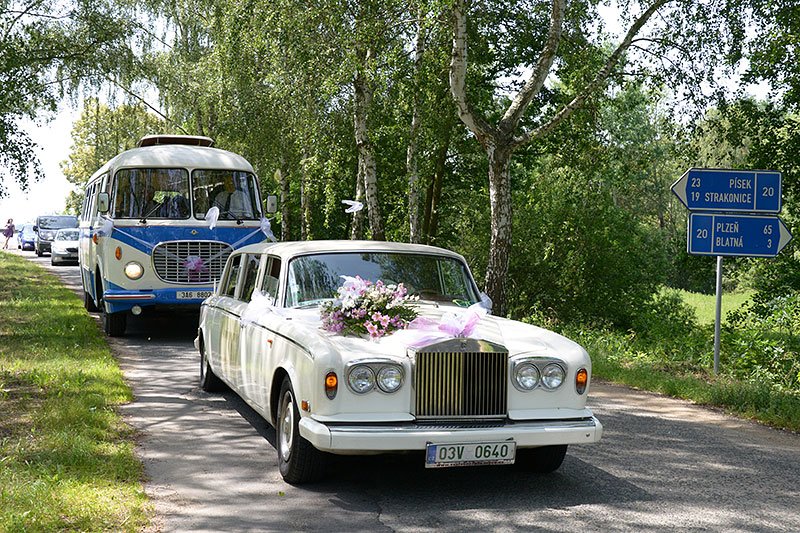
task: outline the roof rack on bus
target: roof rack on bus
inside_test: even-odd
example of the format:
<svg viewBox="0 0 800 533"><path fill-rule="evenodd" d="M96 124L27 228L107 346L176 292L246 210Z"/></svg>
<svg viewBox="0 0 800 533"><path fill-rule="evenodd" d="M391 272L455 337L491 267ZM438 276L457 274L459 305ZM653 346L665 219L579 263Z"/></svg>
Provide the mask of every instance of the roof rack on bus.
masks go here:
<svg viewBox="0 0 800 533"><path fill-rule="evenodd" d="M195 146L210 147L214 145L214 140L208 137L202 136L178 135L146 135L139 140L136 145L138 147L143 147L159 145L188 145Z"/></svg>

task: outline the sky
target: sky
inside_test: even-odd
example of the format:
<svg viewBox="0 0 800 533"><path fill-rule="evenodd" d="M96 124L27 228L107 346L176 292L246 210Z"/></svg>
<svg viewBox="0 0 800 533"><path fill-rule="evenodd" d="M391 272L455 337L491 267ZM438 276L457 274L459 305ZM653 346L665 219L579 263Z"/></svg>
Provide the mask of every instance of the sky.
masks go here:
<svg viewBox="0 0 800 533"><path fill-rule="evenodd" d="M73 187L65 178L60 167L60 162L68 158L71 146L71 133L73 122L79 118L81 112L73 107L69 102L63 102L53 120L49 122L42 120L37 124L27 120L20 123L40 149L38 153L42 165L43 177L40 181L31 183L27 192L22 192L14 181L8 177L4 182L8 195L0 200L0 219L4 223L10 217L18 228L24 223L32 223L38 215L63 213L65 209L65 199Z"/></svg>

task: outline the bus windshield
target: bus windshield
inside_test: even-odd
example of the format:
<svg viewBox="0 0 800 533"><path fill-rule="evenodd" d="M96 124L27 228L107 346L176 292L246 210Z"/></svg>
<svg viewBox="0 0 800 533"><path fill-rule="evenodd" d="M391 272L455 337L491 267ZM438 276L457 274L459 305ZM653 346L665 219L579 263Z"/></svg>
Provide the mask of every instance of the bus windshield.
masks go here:
<svg viewBox="0 0 800 533"><path fill-rule="evenodd" d="M189 194L188 171L184 169L144 168L131 168L118 170L114 178L112 193L113 197L113 214L114 218L163 219L186 219L189 215Z"/></svg>
<svg viewBox="0 0 800 533"><path fill-rule="evenodd" d="M255 176L250 172L230 170L194 170L192 175L193 183L194 209L194 216L199 219L203 219L210 208L216 206L219 210L219 220L252 220L259 219L261 215L258 201L257 184Z"/></svg>

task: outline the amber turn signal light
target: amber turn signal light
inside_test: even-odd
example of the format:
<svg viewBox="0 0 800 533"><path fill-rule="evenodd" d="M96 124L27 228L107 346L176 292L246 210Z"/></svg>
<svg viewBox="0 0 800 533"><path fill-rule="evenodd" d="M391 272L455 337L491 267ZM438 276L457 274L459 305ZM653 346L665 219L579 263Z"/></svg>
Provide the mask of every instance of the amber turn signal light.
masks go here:
<svg viewBox="0 0 800 533"><path fill-rule="evenodd" d="M117 260L121 260L122 254L122 252L121 247L117 246L115 250L115 256Z"/></svg>
<svg viewBox="0 0 800 533"><path fill-rule="evenodd" d="M587 387L588 381L588 371L582 367L576 374L576 392L581 395L585 393Z"/></svg>
<svg viewBox="0 0 800 533"><path fill-rule="evenodd" d="M99 239L99 237L97 233L96 233L92 236L92 240L94 244L97 244Z"/></svg>
<svg viewBox="0 0 800 533"><path fill-rule="evenodd" d="M334 399L336 395L338 388L338 378L335 372L331 371L326 375L325 380L325 392L328 399Z"/></svg>

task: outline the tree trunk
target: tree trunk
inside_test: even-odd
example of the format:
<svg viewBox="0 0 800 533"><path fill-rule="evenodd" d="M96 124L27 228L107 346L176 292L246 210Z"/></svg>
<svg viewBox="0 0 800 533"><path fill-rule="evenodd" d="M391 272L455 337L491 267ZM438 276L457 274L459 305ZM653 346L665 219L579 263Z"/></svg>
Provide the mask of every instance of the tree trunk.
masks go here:
<svg viewBox="0 0 800 533"><path fill-rule="evenodd" d="M409 201L409 242L414 243L419 243L421 239L420 233L419 208L419 184L417 153L417 140L420 121L420 73L424 48L423 16L422 7L418 7L417 31L415 41L414 72L414 94L412 108L412 116L407 154L408 193Z"/></svg>
<svg viewBox="0 0 800 533"><path fill-rule="evenodd" d="M378 198L376 166L373 150L373 146L369 137L368 122L368 113L372 98L372 88L365 74L371 53L367 52L363 56L361 68L356 74L354 81L354 123L355 137L358 154L359 175L363 177L364 188L368 220L373 240L385 240L385 236Z"/></svg>
<svg viewBox="0 0 800 533"><path fill-rule="evenodd" d="M436 240L438 229L439 210L438 209L440 203L443 183L446 170L446 162L450 144L455 118L454 116L448 120L444 136L437 152L432 180L428 188L427 193L423 232L425 237L425 244L434 244Z"/></svg>
<svg viewBox="0 0 800 533"><path fill-rule="evenodd" d="M285 162L281 157L281 163L278 172L281 208L281 241L287 241L291 240L290 235L290 216L289 195L290 193L288 175L284 168Z"/></svg>
<svg viewBox="0 0 800 533"><path fill-rule="evenodd" d="M311 213L308 195L308 183L309 183L305 152L301 166L300 200L301 220L301 240L308 240L311 238L310 233L310 219Z"/></svg>
<svg viewBox="0 0 800 533"><path fill-rule="evenodd" d="M353 215L353 219L351 227L350 236L350 240L358 240L363 238L364 209L354 212ZM361 168L359 164L356 180L356 185L355 200L359 202L363 202L364 194L364 181Z"/></svg>
<svg viewBox="0 0 800 533"><path fill-rule="evenodd" d="M492 300L494 313L501 316L505 315L507 309L505 295L511 247L512 227L512 205L510 163L512 152L508 146L500 147L487 146L487 153L489 160L489 184L491 215L491 240L489 257L485 279L485 291Z"/></svg>

